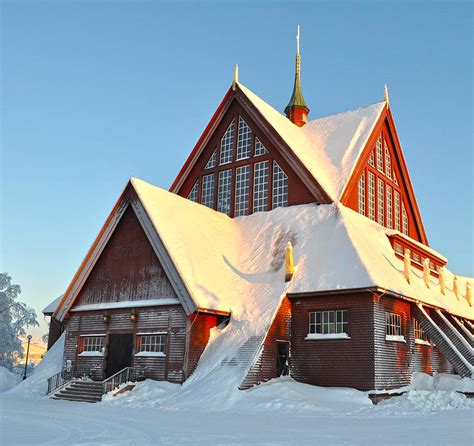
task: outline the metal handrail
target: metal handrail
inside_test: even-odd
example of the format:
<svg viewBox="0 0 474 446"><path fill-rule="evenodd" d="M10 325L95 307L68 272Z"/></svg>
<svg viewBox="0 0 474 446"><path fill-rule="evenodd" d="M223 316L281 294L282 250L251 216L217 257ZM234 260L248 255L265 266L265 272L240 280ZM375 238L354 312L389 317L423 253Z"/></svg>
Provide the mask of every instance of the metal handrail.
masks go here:
<svg viewBox="0 0 474 446"><path fill-rule="evenodd" d="M102 393L105 394L113 390L122 384L127 382L140 380L139 374L136 368L126 367L108 378L102 381ZM74 367L69 369L65 369L47 379L48 385L48 389L46 395L48 395L74 379Z"/></svg>
<svg viewBox="0 0 474 446"><path fill-rule="evenodd" d="M136 369L131 367L126 367L103 381L102 380L103 388L103 395L113 390L122 384L127 382L131 380L136 380Z"/></svg>
<svg viewBox="0 0 474 446"><path fill-rule="evenodd" d="M48 387L46 395L48 395L59 388L71 381L74 377L74 371L73 367L68 369L64 369L60 372L52 376L47 379Z"/></svg>

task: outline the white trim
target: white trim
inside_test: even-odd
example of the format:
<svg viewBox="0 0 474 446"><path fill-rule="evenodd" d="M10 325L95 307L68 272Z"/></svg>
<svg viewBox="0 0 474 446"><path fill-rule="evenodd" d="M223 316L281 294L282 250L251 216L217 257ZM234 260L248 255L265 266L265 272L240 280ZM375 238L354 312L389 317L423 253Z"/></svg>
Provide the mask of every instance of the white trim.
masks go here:
<svg viewBox="0 0 474 446"><path fill-rule="evenodd" d="M104 337L107 335L103 333L101 334L81 334L80 337Z"/></svg>
<svg viewBox="0 0 474 446"><path fill-rule="evenodd" d="M419 339L415 338L415 344L431 346L432 344L428 341L421 339Z"/></svg>
<svg viewBox="0 0 474 446"><path fill-rule="evenodd" d="M166 354L162 352L155 352L144 351L137 353L133 356L138 357L166 357Z"/></svg>
<svg viewBox="0 0 474 446"><path fill-rule="evenodd" d="M402 335L386 335L385 338L385 340L390 341L402 342L406 343L405 337Z"/></svg>
<svg viewBox="0 0 474 446"><path fill-rule="evenodd" d="M74 307L69 311L74 312L91 311L98 310L116 309L131 308L137 308L155 306L162 306L175 305L180 304L180 299L172 297L174 298L167 298L144 300L113 302L93 304L87 304Z"/></svg>
<svg viewBox="0 0 474 446"><path fill-rule="evenodd" d="M98 351L84 351L77 355L80 357L103 357L104 355L104 354Z"/></svg>
<svg viewBox="0 0 474 446"><path fill-rule="evenodd" d="M157 335L166 335L169 333L166 331L161 331L159 332L142 332L136 333L136 336L140 336Z"/></svg>
<svg viewBox="0 0 474 446"><path fill-rule="evenodd" d="M314 340L345 339L351 339L351 337L346 333L334 333L328 334L312 333L308 333L306 337L303 339L308 340Z"/></svg>

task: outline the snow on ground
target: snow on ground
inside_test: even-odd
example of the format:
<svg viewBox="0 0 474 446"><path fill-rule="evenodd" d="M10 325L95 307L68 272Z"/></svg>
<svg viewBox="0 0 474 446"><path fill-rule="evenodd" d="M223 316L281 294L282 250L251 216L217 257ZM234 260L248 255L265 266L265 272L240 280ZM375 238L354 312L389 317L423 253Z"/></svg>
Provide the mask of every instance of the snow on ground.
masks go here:
<svg viewBox="0 0 474 446"><path fill-rule="evenodd" d="M0 392L4 392L11 389L12 388L17 384L20 378L20 376L19 375L12 372L6 368L4 367L0 367Z"/></svg>
<svg viewBox="0 0 474 446"><path fill-rule="evenodd" d="M372 405L364 392L348 389L336 389L315 387L295 382L289 378L280 378L246 391L235 390L227 394L217 395L208 387L191 395L183 386L149 380L139 384L135 390L96 404L60 401L23 395L19 397L11 392L0 394L0 444L7 446L55 444L82 445L250 445L401 445L471 445L474 439L472 423L474 412L474 404L462 395L453 392L431 391L412 391L404 396L385 401L377 406Z"/></svg>
<svg viewBox="0 0 474 446"><path fill-rule="evenodd" d="M433 378L423 374L415 374L413 387L417 389L373 407L366 393L352 389L316 387L296 382L290 378L279 378L242 392L227 384L234 380L234 372L227 370L228 375L208 373L196 381L189 381L182 385L147 380L138 384L134 390L117 396L106 395L103 402L95 404L53 400L44 396L43 377L62 365L62 341L58 341L45 357L32 376L10 391L0 394L0 445L5 446L28 445L135 445L328 445L417 445L471 445L474 440L473 428L474 402L451 389L471 386L472 382L446 375ZM448 391L418 389L436 389L443 385Z"/></svg>

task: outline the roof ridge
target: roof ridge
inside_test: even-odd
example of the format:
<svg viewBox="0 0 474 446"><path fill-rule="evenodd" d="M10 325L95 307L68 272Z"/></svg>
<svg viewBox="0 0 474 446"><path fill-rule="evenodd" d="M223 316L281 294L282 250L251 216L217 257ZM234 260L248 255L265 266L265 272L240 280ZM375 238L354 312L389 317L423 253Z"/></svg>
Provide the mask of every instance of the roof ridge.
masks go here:
<svg viewBox="0 0 474 446"><path fill-rule="evenodd" d="M339 112L332 114L319 117L315 119L309 121L308 124L321 120L349 113L355 112L372 107L377 105L381 105L381 104L386 102L387 101L383 100L381 101L380 101L363 106L357 108Z"/></svg>

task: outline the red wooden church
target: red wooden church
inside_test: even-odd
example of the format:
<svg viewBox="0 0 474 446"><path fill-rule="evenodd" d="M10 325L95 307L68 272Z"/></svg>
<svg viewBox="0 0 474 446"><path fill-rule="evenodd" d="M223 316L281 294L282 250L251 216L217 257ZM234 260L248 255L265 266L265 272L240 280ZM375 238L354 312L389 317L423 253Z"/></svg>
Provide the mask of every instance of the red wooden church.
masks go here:
<svg viewBox="0 0 474 446"><path fill-rule="evenodd" d="M447 258L430 248L391 112L387 90L383 102L311 121L300 85L300 54L297 50L294 90L284 116L240 83L236 71L234 81L168 192L136 178L130 180L66 291L45 313L51 315L50 345L65 331L64 355L71 377L87 376L99 383L126 369L136 379L148 378L179 383L221 373L231 376L236 386L243 389L287 373L298 381L323 386L346 386L365 390L395 388L409 383L412 372L455 372L464 377L473 375L473 311L469 279L456 276L446 268Z"/></svg>

